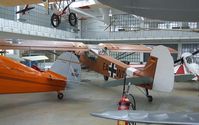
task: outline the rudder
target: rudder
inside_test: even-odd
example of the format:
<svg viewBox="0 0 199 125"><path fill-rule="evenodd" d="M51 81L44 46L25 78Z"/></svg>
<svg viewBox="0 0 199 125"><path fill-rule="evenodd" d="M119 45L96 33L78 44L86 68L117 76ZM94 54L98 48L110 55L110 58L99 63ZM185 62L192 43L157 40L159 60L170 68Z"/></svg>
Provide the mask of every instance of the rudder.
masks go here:
<svg viewBox="0 0 199 125"><path fill-rule="evenodd" d="M69 87L74 83L80 83L80 77L81 69L79 59L78 60L77 56L70 52L65 52L61 54L57 59L52 66L50 70L66 77L67 77L67 82L69 86Z"/></svg>

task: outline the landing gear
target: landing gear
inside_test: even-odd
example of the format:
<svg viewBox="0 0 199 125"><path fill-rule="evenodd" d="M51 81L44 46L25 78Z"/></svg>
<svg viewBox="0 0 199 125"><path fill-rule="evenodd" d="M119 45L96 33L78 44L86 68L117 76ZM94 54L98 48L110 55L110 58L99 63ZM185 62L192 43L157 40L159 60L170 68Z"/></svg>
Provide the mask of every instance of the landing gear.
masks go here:
<svg viewBox="0 0 199 125"><path fill-rule="evenodd" d="M152 102L153 101L153 97L150 95L149 94L147 87L145 90L146 90L146 96L148 100L148 102Z"/></svg>
<svg viewBox="0 0 199 125"><path fill-rule="evenodd" d="M63 93L58 93L57 98L60 100L62 100L64 96Z"/></svg>
<svg viewBox="0 0 199 125"><path fill-rule="evenodd" d="M61 22L60 16L54 13L53 14L51 17L51 23L53 27L58 27Z"/></svg>
<svg viewBox="0 0 199 125"><path fill-rule="evenodd" d="M65 5L64 4L65 1L59 0L57 2L57 0L56 1L56 4L60 7L56 10L58 11L54 13L53 14L51 17L51 23L53 27L58 27L61 22L61 17L69 16L68 17L68 21L71 26L76 26L77 24L77 18L75 13L70 12L70 7L69 9L70 5L76 0L67 0L67 6L66 6L63 8L61 8L61 4ZM59 4L58 2L59 1Z"/></svg>
<svg viewBox="0 0 199 125"><path fill-rule="evenodd" d="M104 80L107 81L108 81L109 77L108 76L104 76Z"/></svg>
<svg viewBox="0 0 199 125"><path fill-rule="evenodd" d="M77 19L76 14L71 12L69 15L69 19L68 17L69 20L68 20L71 26L76 26L77 24Z"/></svg>
<svg viewBox="0 0 199 125"><path fill-rule="evenodd" d="M153 101L153 97L149 95L146 97L148 98L148 102L152 102Z"/></svg>

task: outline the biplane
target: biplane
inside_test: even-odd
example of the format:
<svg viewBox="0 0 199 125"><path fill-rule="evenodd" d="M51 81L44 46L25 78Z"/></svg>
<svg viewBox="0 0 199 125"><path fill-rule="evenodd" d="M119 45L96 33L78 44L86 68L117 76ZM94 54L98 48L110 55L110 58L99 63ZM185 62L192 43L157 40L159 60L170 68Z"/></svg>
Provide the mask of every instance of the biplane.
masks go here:
<svg viewBox="0 0 199 125"><path fill-rule="evenodd" d="M21 10L17 11L16 14L22 13L21 14L23 15L30 11L31 10L35 8L33 7L28 6L31 4L36 4L43 3L48 12L49 12L49 5L50 3L54 3L54 11L51 17L51 23L53 27L58 27L60 24L62 19L63 19L67 16L69 24L72 26L76 26L77 24L77 18L76 14L70 11L70 5L76 0L0 0L0 6L12 6L25 5L25 7ZM61 7L64 6L63 8ZM65 4L66 3L68 4Z"/></svg>
<svg viewBox="0 0 199 125"><path fill-rule="evenodd" d="M153 100L148 91L149 89L153 89L161 91L165 91L168 92L172 90L173 86L174 79L173 66L173 61L170 52L174 51L176 50L166 48L162 46L158 47L154 47L152 52L152 49L146 46L142 45L133 45L111 44L87 45L80 42L71 42L49 41L45 41L23 40L19 41L18 43L16 42L2 40L0 43L0 49L6 50L7 49L11 49L34 50L53 50L66 51L70 51L73 56L78 55L80 63L86 65L89 69L97 72L105 76L105 81L109 77L121 81L126 75L130 81L134 84L145 89L146 91L146 96L150 102ZM151 52L151 55L143 69L138 69L124 63L106 54L107 50L126 52ZM107 86L116 86L122 84L117 82L113 83L115 81L111 81ZM70 56L66 60L70 61L71 57ZM166 68L168 70L163 70Z"/></svg>
<svg viewBox="0 0 199 125"><path fill-rule="evenodd" d="M197 61L193 59L193 56L199 53L199 50L194 51L196 52L191 53L187 52L182 54L180 59L179 59L173 62L175 63L175 64L179 62L181 63L177 65L174 68L175 75L176 74L192 74L196 77L192 80L199 80L199 65L195 62Z"/></svg>

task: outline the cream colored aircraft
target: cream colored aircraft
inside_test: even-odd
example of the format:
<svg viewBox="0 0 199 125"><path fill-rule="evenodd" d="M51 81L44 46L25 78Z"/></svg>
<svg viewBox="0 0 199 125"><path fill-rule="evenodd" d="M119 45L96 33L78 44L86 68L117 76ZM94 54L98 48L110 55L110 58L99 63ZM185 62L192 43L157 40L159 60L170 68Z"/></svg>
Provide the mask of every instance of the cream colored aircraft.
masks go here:
<svg viewBox="0 0 199 125"><path fill-rule="evenodd" d="M29 11L35 8L33 7L29 7L29 5L34 4L44 3L46 9L48 10L49 6L49 3L52 2L56 5L56 11L54 11L51 17L51 23L53 27L58 27L61 22L62 17L66 15L68 16L68 20L71 26L76 26L77 22L77 18L75 13L71 12L70 11L70 5L76 0L0 0L0 6L5 6L7 7L12 6L25 5L24 9L17 11L16 14L21 13L23 15L27 13ZM64 5L64 8L61 8L62 5ZM67 5L64 4L67 3Z"/></svg>

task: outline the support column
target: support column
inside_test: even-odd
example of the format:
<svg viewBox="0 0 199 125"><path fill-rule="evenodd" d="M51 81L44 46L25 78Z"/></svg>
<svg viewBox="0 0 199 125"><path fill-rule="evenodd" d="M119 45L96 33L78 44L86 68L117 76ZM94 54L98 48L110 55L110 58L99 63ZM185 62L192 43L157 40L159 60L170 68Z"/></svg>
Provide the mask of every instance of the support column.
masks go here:
<svg viewBox="0 0 199 125"><path fill-rule="evenodd" d="M144 54L142 53L140 53L140 64L144 62Z"/></svg>
<svg viewBox="0 0 199 125"><path fill-rule="evenodd" d="M178 43L178 56L177 54L178 59L181 57L182 53L182 43Z"/></svg>

